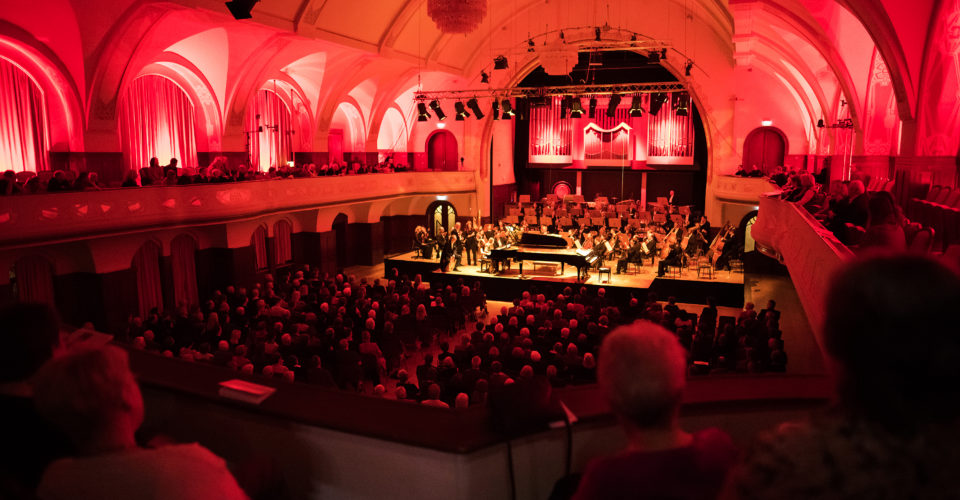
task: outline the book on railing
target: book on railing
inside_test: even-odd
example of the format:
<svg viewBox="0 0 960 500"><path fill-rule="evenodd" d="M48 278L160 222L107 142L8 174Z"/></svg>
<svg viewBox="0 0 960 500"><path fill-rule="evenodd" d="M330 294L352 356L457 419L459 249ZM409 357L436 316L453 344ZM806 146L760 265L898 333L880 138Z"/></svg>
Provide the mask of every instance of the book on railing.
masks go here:
<svg viewBox="0 0 960 500"><path fill-rule="evenodd" d="M220 383L219 396L253 404L258 405L274 393L276 389L271 387L253 383L238 379L231 379Z"/></svg>

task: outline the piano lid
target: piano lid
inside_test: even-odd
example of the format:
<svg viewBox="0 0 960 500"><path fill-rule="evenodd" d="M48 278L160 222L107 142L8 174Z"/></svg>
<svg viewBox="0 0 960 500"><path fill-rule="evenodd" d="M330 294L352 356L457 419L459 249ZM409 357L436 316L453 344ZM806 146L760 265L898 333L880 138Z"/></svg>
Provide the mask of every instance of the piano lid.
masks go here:
<svg viewBox="0 0 960 500"><path fill-rule="evenodd" d="M521 246L533 246L542 247L563 248L567 248L567 242L565 238L560 235L552 234L544 234L528 232L524 232L521 237L519 244Z"/></svg>

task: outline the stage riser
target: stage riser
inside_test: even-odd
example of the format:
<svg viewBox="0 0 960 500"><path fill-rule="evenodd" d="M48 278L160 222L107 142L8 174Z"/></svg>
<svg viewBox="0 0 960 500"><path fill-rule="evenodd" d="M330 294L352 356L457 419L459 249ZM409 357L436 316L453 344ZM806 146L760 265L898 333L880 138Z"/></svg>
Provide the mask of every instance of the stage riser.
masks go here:
<svg viewBox="0 0 960 500"><path fill-rule="evenodd" d="M575 290L584 287L593 292L602 287L606 292L606 296L617 305L623 307L627 306L631 298L635 297L642 301L650 291L656 292L660 301L674 295L680 303L705 304L707 297L715 297L718 306L742 308L744 303L744 284L666 279L655 279L649 288L617 285L618 274L612 275L613 282L600 285L558 282L538 279L534 276L523 279L516 277L499 277L491 275L470 275L434 272L440 268L438 262L434 260L414 261L386 258L384 268L386 273L393 268L412 279L417 273L432 286L439 282L445 285L455 285L461 278L464 284L470 285L479 280L489 300L511 301L527 290L538 293L543 293L550 297L562 292L565 287L569 286Z"/></svg>

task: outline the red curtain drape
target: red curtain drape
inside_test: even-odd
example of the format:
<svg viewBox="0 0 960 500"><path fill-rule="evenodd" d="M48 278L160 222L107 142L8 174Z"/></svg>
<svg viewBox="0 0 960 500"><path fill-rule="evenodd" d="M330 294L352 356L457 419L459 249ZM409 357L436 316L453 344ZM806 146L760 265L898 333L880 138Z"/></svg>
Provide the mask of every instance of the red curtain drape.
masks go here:
<svg viewBox="0 0 960 500"><path fill-rule="evenodd" d="M134 257L133 265L136 275L140 313L144 318L154 306L162 311L163 307L161 276L159 265L160 255L160 247L154 243L148 242L142 245Z"/></svg>
<svg viewBox="0 0 960 500"><path fill-rule="evenodd" d="M19 300L23 302L54 304L54 294L52 276L52 265L47 259L36 255L21 257L14 263Z"/></svg>
<svg viewBox="0 0 960 500"><path fill-rule="evenodd" d="M198 296L195 258L197 247L195 240L189 236L183 235L171 240L171 255L173 276L174 294L175 300L178 306L184 304L189 306L198 304Z"/></svg>
<svg viewBox="0 0 960 500"><path fill-rule="evenodd" d="M126 168L135 169L146 167L150 158L157 157L162 165L168 164L172 158L178 158L180 166L197 167L195 115L193 105L185 92L176 84L167 78L156 75L145 75L134 80L121 98L119 127Z"/></svg>
<svg viewBox="0 0 960 500"><path fill-rule="evenodd" d="M249 144L251 165L258 170L267 170L271 167L276 167L292 160L292 116L286 105L276 93L262 88L257 94L253 104L247 115L247 130L252 131L251 139Z"/></svg>
<svg viewBox="0 0 960 500"><path fill-rule="evenodd" d="M281 219L274 226L274 264L279 265L284 264L292 260L291 238L292 230L290 223Z"/></svg>
<svg viewBox="0 0 960 500"><path fill-rule="evenodd" d="M261 226L256 229L253 234L251 240L251 244L254 248L255 253L256 265L256 270L263 270L269 267L266 244L266 229Z"/></svg>
<svg viewBox="0 0 960 500"><path fill-rule="evenodd" d="M42 92L29 76L17 66L5 59L0 58L0 171L11 170L18 171L40 171L49 169L48 156L48 136L46 115Z"/></svg>

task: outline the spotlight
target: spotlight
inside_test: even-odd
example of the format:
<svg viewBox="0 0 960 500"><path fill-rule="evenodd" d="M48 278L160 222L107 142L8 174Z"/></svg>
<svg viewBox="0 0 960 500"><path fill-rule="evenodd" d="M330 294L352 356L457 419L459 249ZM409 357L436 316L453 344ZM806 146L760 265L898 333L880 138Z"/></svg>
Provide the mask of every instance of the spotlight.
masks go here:
<svg viewBox="0 0 960 500"><path fill-rule="evenodd" d="M440 104L438 100L434 100L430 103L430 107L434 112L439 120L441 121L445 120L446 116L442 110Z"/></svg>
<svg viewBox="0 0 960 500"><path fill-rule="evenodd" d="M527 51L530 52L534 52L535 50L535 44L531 37L529 38L527 42L528 47Z"/></svg>
<svg viewBox="0 0 960 500"><path fill-rule="evenodd" d="M637 33L636 35L635 33L631 35L631 41L636 42L638 40Z"/></svg>
<svg viewBox="0 0 960 500"><path fill-rule="evenodd" d="M562 40L566 39L565 38L564 32L561 30L559 33L559 38Z"/></svg>
<svg viewBox="0 0 960 500"><path fill-rule="evenodd" d="M643 112L641 105L642 105L642 95L638 94L638 95L633 96L631 107L629 111L629 116L634 117L641 117Z"/></svg>
<svg viewBox="0 0 960 500"><path fill-rule="evenodd" d="M582 103L580 97L571 97L571 105L570 114L571 118L579 118L583 116L584 111L582 107Z"/></svg>
<svg viewBox="0 0 960 500"><path fill-rule="evenodd" d="M601 31L600 27L596 27L595 30L595 41L601 41Z"/></svg>
<svg viewBox="0 0 960 500"><path fill-rule="evenodd" d="M423 102L418 102L417 104L418 116L417 120L421 122L428 121L431 116L427 110L427 105Z"/></svg>
<svg viewBox="0 0 960 500"><path fill-rule="evenodd" d="M665 48L664 47L661 51L660 56L661 60L663 60L667 59L667 49Z"/></svg>
<svg viewBox="0 0 960 500"><path fill-rule="evenodd" d="M508 69L508 61L505 55L498 55L494 60L494 69L499 70Z"/></svg>
<svg viewBox="0 0 960 500"><path fill-rule="evenodd" d="M503 99L502 104L502 117L504 120L508 120L512 119L515 115L515 113L509 99Z"/></svg>
<svg viewBox="0 0 960 500"><path fill-rule="evenodd" d="M647 59L649 64L659 64L660 62L660 52L658 51L651 51L648 55Z"/></svg>
<svg viewBox="0 0 960 500"><path fill-rule="evenodd" d="M493 120L499 120L500 116L500 105L499 101L495 98L494 97L492 104L492 112Z"/></svg>
<svg viewBox="0 0 960 500"><path fill-rule="evenodd" d="M677 116L688 116L689 102L689 95L684 92L675 95L673 99L673 107Z"/></svg>
<svg viewBox="0 0 960 500"><path fill-rule="evenodd" d="M248 19L252 19L252 10L254 6L259 0L231 0L224 3L232 15L237 20Z"/></svg>
<svg viewBox="0 0 960 500"><path fill-rule="evenodd" d="M489 75L484 71L482 71L481 74L481 83L489 83Z"/></svg>
<svg viewBox="0 0 960 500"><path fill-rule="evenodd" d="M649 113L654 116L658 114L662 106L666 102L667 98L666 94L660 93L653 93L650 98Z"/></svg>
<svg viewBox="0 0 960 500"><path fill-rule="evenodd" d="M458 121L462 121L471 115L466 111L466 107L462 101L457 101L455 104L455 115L456 113L455 120Z"/></svg>
<svg viewBox="0 0 960 500"><path fill-rule="evenodd" d="M598 103L596 98L595 97L591 97L589 101L589 108L588 117L591 119L595 118L597 105Z"/></svg>
<svg viewBox="0 0 960 500"><path fill-rule="evenodd" d="M560 119L566 119L569 106L569 102L570 98L569 96L565 96L561 98L560 109Z"/></svg>
<svg viewBox="0 0 960 500"><path fill-rule="evenodd" d="M819 119L817 123L817 127L819 128L823 128L825 127L825 123L823 119Z"/></svg>
<svg viewBox="0 0 960 500"><path fill-rule="evenodd" d="M473 111L475 118L479 120L484 118L484 115L479 106L478 102L476 98L472 98L467 102L467 106Z"/></svg>
<svg viewBox="0 0 960 500"><path fill-rule="evenodd" d="M621 96L617 94L613 94L610 98L606 112L606 116L611 117L616 117L616 110L619 105L621 101Z"/></svg>
<svg viewBox="0 0 960 500"><path fill-rule="evenodd" d="M685 66L685 76L690 77L694 64L692 60L688 60Z"/></svg>

